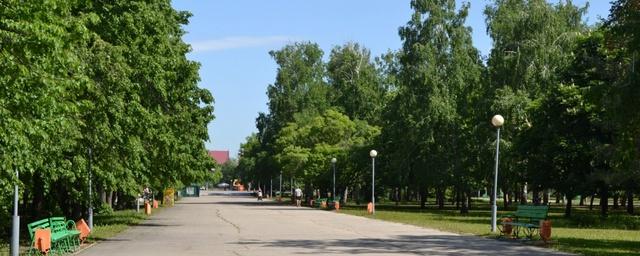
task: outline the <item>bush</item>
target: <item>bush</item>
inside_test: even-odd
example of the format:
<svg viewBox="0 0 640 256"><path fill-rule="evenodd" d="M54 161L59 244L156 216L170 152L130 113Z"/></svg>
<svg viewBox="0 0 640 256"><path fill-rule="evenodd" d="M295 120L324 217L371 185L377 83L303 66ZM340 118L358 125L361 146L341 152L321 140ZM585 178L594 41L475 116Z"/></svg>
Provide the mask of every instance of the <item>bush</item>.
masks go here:
<svg viewBox="0 0 640 256"><path fill-rule="evenodd" d="M96 210L97 214L102 214L100 215L108 214L112 214L114 211L112 207L108 204L106 203L102 203Z"/></svg>

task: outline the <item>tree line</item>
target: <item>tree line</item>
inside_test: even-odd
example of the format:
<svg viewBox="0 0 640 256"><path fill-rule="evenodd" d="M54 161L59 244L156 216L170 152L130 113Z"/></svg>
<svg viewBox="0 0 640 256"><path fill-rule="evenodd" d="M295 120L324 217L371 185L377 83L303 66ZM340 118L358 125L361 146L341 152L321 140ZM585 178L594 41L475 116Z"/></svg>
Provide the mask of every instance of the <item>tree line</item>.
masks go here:
<svg viewBox="0 0 640 256"><path fill-rule="evenodd" d="M628 213L634 214L633 198L639 193L640 165L640 88L638 65L640 42L640 0L618 0L613 2L610 15L591 27L585 23L586 6L578 6L569 1L548 2L544 0L494 0L484 7L487 32L494 44L487 57L482 55L472 44L471 28L465 25L470 6L467 2L457 7L454 0L414 0L410 2L413 13L398 33L402 41L400 49L375 57L359 43L351 42L332 48L326 63L321 48L313 42L298 42L270 52L278 67L275 82L267 87L269 113L260 113L256 120L257 133L253 134L242 144L236 174L245 180L264 185L281 175L306 189L308 196L313 190L330 191L332 184L331 158L336 157L338 193L365 202L371 190L371 161L367 152L377 149L376 194L396 200L419 200L424 208L427 198L434 198L438 207L443 208L446 201L453 200L463 213L469 210L471 199L479 190L492 194L495 143L500 143L501 153L499 184L505 206L515 203L527 203L524 186L533 194L533 203L548 203L551 195L566 200L565 216L572 215L572 199L600 198L601 215L607 216L610 200L616 207L625 206ZM497 142L494 129L489 121L495 113L505 117L501 140Z"/></svg>
<svg viewBox="0 0 640 256"><path fill-rule="evenodd" d="M199 79L199 64L185 58L191 47L180 38L185 32L182 26L188 23L189 13L174 10L168 1L95 1L77 0L27 1L8 0L0 2L0 185L0 228L8 234L10 216L13 206L13 184L20 184L20 214L25 222L54 214L76 218L85 214L90 200L99 208L124 207L147 186L156 191L210 178L214 163L205 150L204 141L208 139L207 125L213 118L213 98L210 92L197 86ZM88 197L89 176L93 183L93 199Z"/></svg>

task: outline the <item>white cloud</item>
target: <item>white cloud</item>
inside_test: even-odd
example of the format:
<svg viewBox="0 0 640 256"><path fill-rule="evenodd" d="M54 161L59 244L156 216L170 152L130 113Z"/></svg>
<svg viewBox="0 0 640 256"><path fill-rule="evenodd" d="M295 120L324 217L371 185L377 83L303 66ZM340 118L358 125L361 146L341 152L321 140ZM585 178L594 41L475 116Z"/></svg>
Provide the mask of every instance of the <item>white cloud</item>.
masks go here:
<svg viewBox="0 0 640 256"><path fill-rule="evenodd" d="M259 47L264 46L277 45L289 42L295 41L295 37L285 36L265 36L261 37L241 36L236 37L225 37L225 38L209 40L192 42L190 43L194 52L219 51L231 49Z"/></svg>

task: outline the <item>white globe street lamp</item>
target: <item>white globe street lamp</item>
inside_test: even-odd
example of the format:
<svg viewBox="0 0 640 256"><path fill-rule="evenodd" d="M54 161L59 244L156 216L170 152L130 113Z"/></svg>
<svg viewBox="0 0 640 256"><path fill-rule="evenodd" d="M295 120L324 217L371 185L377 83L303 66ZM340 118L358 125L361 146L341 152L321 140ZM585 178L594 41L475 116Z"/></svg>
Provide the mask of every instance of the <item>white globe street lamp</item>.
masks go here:
<svg viewBox="0 0 640 256"><path fill-rule="evenodd" d="M372 214L375 214L375 158L377 155L377 151L375 150L371 150L369 153L370 156L372 160L372 193L371 197L372 207Z"/></svg>
<svg viewBox="0 0 640 256"><path fill-rule="evenodd" d="M491 227L491 232L495 232L497 227L497 193L498 185L497 187L498 177L499 156L500 134L500 128L504 123L504 118L500 115L495 115L491 120L492 125L497 128L496 152L495 159L494 185L493 193L493 197Z"/></svg>
<svg viewBox="0 0 640 256"><path fill-rule="evenodd" d="M337 160L335 157L331 159L331 161L333 169L333 195L332 193L334 200L336 196L335 185L335 165L337 161Z"/></svg>
<svg viewBox="0 0 640 256"><path fill-rule="evenodd" d="M12 220L12 227L11 246L10 250L12 256L19 256L19 236L20 218L18 214L18 208L19 190L18 186L19 178L19 173L17 168L15 172L16 176L16 182L14 188L14 205Z"/></svg>

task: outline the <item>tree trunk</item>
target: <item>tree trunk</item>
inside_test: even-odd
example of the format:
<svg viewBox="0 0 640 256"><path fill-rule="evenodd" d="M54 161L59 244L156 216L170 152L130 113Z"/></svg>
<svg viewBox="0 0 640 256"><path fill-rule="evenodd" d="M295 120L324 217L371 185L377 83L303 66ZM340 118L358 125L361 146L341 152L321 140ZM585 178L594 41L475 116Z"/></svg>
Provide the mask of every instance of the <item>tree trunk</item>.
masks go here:
<svg viewBox="0 0 640 256"><path fill-rule="evenodd" d="M120 209L119 205L120 207L121 202L119 202L119 198L120 192L116 191L114 191L114 199L113 203L114 209ZM162 200L162 196L163 195L159 194L158 201Z"/></svg>
<svg viewBox="0 0 640 256"><path fill-rule="evenodd" d="M506 209L507 208L509 204L508 200L509 196L509 192L506 190L504 190L503 197L503 207Z"/></svg>
<svg viewBox="0 0 640 256"><path fill-rule="evenodd" d="M344 192L343 201L346 206L347 203L348 195L349 189L348 191L348 186L346 186Z"/></svg>
<svg viewBox="0 0 640 256"><path fill-rule="evenodd" d="M513 200L514 198L512 193L508 193L505 195L509 196L507 198L507 206L509 206L513 205Z"/></svg>
<svg viewBox="0 0 640 256"><path fill-rule="evenodd" d="M590 211L593 210L594 200L595 196L593 193L590 198L590 202L589 209Z"/></svg>
<svg viewBox="0 0 640 256"><path fill-rule="evenodd" d="M100 198L101 203L106 203L106 190L104 186L99 186L99 191L98 191Z"/></svg>
<svg viewBox="0 0 640 256"><path fill-rule="evenodd" d="M617 192L613 194L613 209L615 209L615 210L619 209L619 201L618 203L619 197L619 192L618 194Z"/></svg>
<svg viewBox="0 0 640 256"><path fill-rule="evenodd" d="M561 193L557 191L556 190L555 203L557 204L561 203L560 202Z"/></svg>
<svg viewBox="0 0 640 256"><path fill-rule="evenodd" d="M444 209L445 200L444 193L444 192L442 188L438 188L437 194L438 208L439 209Z"/></svg>
<svg viewBox="0 0 640 256"><path fill-rule="evenodd" d="M461 197L462 203L460 211L461 214L467 214L469 211L469 202L468 198L470 198L469 194L466 191L461 193Z"/></svg>
<svg viewBox="0 0 640 256"><path fill-rule="evenodd" d="M110 192L107 192L106 198L106 202L109 206L113 207L113 206L112 202L113 204L112 198L113 200L113 191L108 191Z"/></svg>
<svg viewBox="0 0 640 256"><path fill-rule="evenodd" d="M420 189L419 191L420 203L420 207L421 209L425 209L426 205L426 198L425 191L424 189Z"/></svg>
<svg viewBox="0 0 640 256"><path fill-rule="evenodd" d="M608 213L608 205L609 193L609 189L607 184L603 184L602 187L600 198L601 216L603 217L607 217Z"/></svg>
<svg viewBox="0 0 640 256"><path fill-rule="evenodd" d="M42 177L36 172L33 176L33 188L32 192L33 196L33 199L31 207L31 216L35 218L40 218L41 216L39 215L43 212L44 196L44 183ZM24 194L24 198L28 197Z"/></svg>
<svg viewBox="0 0 640 256"><path fill-rule="evenodd" d="M626 192L627 204L626 208L628 214L634 214L634 203L633 201L634 197L632 190L627 190Z"/></svg>
<svg viewBox="0 0 640 256"><path fill-rule="evenodd" d="M540 192L538 188L534 188L536 189L533 189L533 193L532 196L533 196L532 200L534 205L540 205L541 202L540 197Z"/></svg>
<svg viewBox="0 0 640 256"><path fill-rule="evenodd" d="M579 207L580 206L584 206L585 197L584 195L580 195Z"/></svg>
<svg viewBox="0 0 640 256"><path fill-rule="evenodd" d="M564 216L568 218L571 217L572 213L572 203L573 195L571 193L567 193L566 196L567 197L565 210L565 214Z"/></svg>
<svg viewBox="0 0 640 256"><path fill-rule="evenodd" d="M395 187L394 192L394 197L395 205L398 206L399 204L400 199L401 195L400 197L400 192L401 190L397 187Z"/></svg>
<svg viewBox="0 0 640 256"><path fill-rule="evenodd" d="M544 189L543 192L543 203L544 205L548 205L549 203L549 191L548 189Z"/></svg>
<svg viewBox="0 0 640 256"><path fill-rule="evenodd" d="M457 188L455 188L455 209L460 209L461 194L459 189Z"/></svg>

